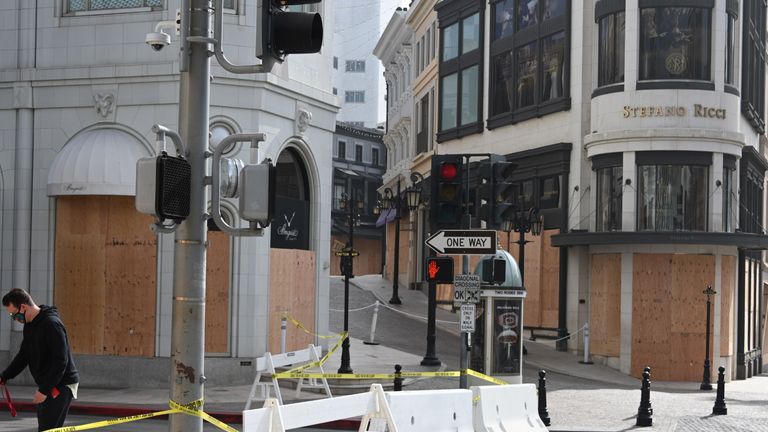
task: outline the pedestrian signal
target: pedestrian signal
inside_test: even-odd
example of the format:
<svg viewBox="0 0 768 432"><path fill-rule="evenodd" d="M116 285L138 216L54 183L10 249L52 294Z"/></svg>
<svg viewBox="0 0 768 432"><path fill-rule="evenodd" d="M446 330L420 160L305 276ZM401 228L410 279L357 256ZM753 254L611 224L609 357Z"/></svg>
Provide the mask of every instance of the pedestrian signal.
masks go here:
<svg viewBox="0 0 768 432"><path fill-rule="evenodd" d="M429 257L426 261L426 281L432 283L453 283L454 277L454 262L452 257Z"/></svg>

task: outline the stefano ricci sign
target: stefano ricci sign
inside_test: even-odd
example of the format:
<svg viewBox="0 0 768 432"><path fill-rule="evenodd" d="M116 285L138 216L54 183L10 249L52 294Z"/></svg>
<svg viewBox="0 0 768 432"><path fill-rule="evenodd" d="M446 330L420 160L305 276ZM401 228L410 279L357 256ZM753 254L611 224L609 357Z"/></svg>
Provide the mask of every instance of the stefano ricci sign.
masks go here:
<svg viewBox="0 0 768 432"><path fill-rule="evenodd" d="M685 117L691 115L695 117L719 119L726 119L726 109L722 108L710 107L699 104L694 104L690 107L682 106L637 106L625 105L623 108L623 118L669 117Z"/></svg>

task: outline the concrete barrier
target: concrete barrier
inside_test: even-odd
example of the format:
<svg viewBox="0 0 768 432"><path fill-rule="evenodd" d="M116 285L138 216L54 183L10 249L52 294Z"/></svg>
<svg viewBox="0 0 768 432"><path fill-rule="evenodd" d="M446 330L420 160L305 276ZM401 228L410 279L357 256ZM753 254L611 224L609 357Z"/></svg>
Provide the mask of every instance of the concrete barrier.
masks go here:
<svg viewBox="0 0 768 432"><path fill-rule="evenodd" d="M539 417L538 410L537 390L534 384L516 384L501 386L475 386L471 388L475 402L473 414L474 432L527 431L544 431L548 430Z"/></svg>
<svg viewBox="0 0 768 432"><path fill-rule="evenodd" d="M472 392L468 390L452 389L448 390L432 390L387 392L386 395L393 418L398 432L474 432L472 416Z"/></svg>

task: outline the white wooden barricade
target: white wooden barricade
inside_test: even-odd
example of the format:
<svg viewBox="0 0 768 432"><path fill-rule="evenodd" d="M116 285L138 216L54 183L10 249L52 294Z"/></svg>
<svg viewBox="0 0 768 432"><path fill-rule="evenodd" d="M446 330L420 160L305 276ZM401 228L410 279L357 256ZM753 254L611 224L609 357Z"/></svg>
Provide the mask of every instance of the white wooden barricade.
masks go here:
<svg viewBox="0 0 768 432"><path fill-rule="evenodd" d="M256 367L257 373L253 383L244 409L249 411L252 401L257 400L267 400L270 396L270 386L274 392L276 398L281 405L283 402L278 380L274 378L277 368L284 367L290 365L297 366L311 362L319 362L321 355L320 348L310 344L306 349L273 355L269 351L262 357L257 358L256 363ZM296 396L300 395L302 387L319 388L323 388L328 398L332 397L331 392L326 379L322 378L319 384L315 378L310 378L308 384L304 384L304 378L300 378L297 383ZM271 382L261 382L262 375L271 374ZM321 364L317 367L320 373L325 373ZM307 370L315 369L314 367Z"/></svg>
<svg viewBox="0 0 768 432"><path fill-rule="evenodd" d="M537 390L534 384L514 384L499 386L475 386L471 387L476 402L473 413L474 423L474 430L478 432L525 431L548 431L539 417L538 412L538 403Z"/></svg>
<svg viewBox="0 0 768 432"><path fill-rule="evenodd" d="M447 390L434 390L387 392L386 395L398 432L474 432L472 414L472 390L449 389Z"/></svg>
<svg viewBox="0 0 768 432"><path fill-rule="evenodd" d="M343 419L362 417L359 431L398 432L391 414L386 397L380 384L372 384L369 392L327 399L323 399L284 405L279 405L276 399L267 399L263 408L243 411L243 432L280 432Z"/></svg>

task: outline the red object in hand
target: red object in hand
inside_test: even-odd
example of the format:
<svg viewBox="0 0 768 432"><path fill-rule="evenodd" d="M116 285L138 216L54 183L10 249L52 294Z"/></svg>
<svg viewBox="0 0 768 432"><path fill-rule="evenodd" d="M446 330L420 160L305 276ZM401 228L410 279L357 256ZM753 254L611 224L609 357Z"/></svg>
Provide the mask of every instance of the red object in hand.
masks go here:
<svg viewBox="0 0 768 432"><path fill-rule="evenodd" d="M51 391L51 395L54 399L59 396L60 392L59 391L55 386Z"/></svg>

